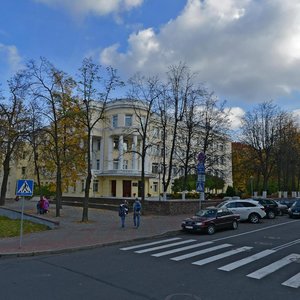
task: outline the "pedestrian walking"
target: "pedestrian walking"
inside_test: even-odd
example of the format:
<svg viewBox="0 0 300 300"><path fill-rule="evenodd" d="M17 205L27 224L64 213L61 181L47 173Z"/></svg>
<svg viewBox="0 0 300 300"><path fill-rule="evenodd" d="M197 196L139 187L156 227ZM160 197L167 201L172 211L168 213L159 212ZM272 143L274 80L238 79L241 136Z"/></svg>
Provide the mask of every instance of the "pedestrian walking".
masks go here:
<svg viewBox="0 0 300 300"><path fill-rule="evenodd" d="M128 213L128 204L126 200L125 199L124 203L120 204L119 209L119 215L121 219L121 227L124 228L125 226L125 220L126 216Z"/></svg>
<svg viewBox="0 0 300 300"><path fill-rule="evenodd" d="M141 209L142 207L140 202L138 198L136 198L134 203L133 206L133 217L134 225L137 229L140 225L140 221Z"/></svg>

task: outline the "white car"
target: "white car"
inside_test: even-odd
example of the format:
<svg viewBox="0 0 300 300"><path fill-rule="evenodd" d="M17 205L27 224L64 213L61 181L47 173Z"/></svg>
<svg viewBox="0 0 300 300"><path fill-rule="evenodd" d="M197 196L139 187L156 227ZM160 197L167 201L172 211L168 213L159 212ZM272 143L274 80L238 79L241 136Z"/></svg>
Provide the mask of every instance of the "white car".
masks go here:
<svg viewBox="0 0 300 300"><path fill-rule="evenodd" d="M246 199L242 200L230 200L222 202L216 207L221 208L226 208L233 212L235 214L241 215L240 216L240 220L243 221L247 221L246 220L252 223L259 223L260 219L264 218L266 215L266 213L263 206L258 203L258 202L251 199Z"/></svg>

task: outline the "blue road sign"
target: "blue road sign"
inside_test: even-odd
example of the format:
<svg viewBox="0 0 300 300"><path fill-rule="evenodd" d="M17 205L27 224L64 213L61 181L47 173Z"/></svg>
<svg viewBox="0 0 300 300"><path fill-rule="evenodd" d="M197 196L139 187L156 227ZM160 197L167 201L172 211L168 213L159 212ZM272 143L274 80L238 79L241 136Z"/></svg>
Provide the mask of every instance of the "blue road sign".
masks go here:
<svg viewBox="0 0 300 300"><path fill-rule="evenodd" d="M17 185L16 196L32 196L33 194L34 185L34 181L30 179L20 180L17 181Z"/></svg>
<svg viewBox="0 0 300 300"><path fill-rule="evenodd" d="M201 181L197 181L196 184L196 191L199 192L204 192L204 190L205 182Z"/></svg>

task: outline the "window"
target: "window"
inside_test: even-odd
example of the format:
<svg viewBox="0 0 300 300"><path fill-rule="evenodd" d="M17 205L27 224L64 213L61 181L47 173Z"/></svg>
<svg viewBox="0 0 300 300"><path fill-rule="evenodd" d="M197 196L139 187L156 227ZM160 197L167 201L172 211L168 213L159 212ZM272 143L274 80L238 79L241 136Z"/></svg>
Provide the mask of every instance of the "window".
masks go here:
<svg viewBox="0 0 300 300"><path fill-rule="evenodd" d="M128 127L132 126L132 115L125 115L125 126Z"/></svg>
<svg viewBox="0 0 300 300"><path fill-rule="evenodd" d="M114 128L118 127L118 115L113 115L112 118L112 127Z"/></svg>
<svg viewBox="0 0 300 300"><path fill-rule="evenodd" d="M97 145L96 143L97 147L96 149L99 151L100 151L101 145L101 139L97 139Z"/></svg>
<svg viewBox="0 0 300 300"><path fill-rule="evenodd" d="M96 161L96 169L99 170L100 170L100 161L98 158Z"/></svg>
<svg viewBox="0 0 300 300"><path fill-rule="evenodd" d="M74 182L73 185L73 191L75 194L76 190L76 182Z"/></svg>
<svg viewBox="0 0 300 300"><path fill-rule="evenodd" d="M116 170L118 169L118 160L116 159L114 160L113 161L113 169Z"/></svg>
<svg viewBox="0 0 300 300"><path fill-rule="evenodd" d="M128 160L123 160L123 169L128 169Z"/></svg>
<svg viewBox="0 0 300 300"><path fill-rule="evenodd" d="M118 149L119 143L119 139L118 138L114 138L113 143L113 149Z"/></svg>
<svg viewBox="0 0 300 300"><path fill-rule="evenodd" d="M153 182L153 190L154 192L158 192L158 182Z"/></svg>
<svg viewBox="0 0 300 300"><path fill-rule="evenodd" d="M98 192L99 184L99 180L94 180L93 183L93 192Z"/></svg>
<svg viewBox="0 0 300 300"><path fill-rule="evenodd" d="M153 130L153 137L155 138L159 138L159 129L156 127L154 127Z"/></svg>
<svg viewBox="0 0 300 300"><path fill-rule="evenodd" d="M152 163L152 172L153 174L157 174L159 170L159 164L157 163Z"/></svg>
<svg viewBox="0 0 300 300"><path fill-rule="evenodd" d="M128 140L124 140L123 145L123 151L125 152L129 150L128 143L129 145Z"/></svg>
<svg viewBox="0 0 300 300"><path fill-rule="evenodd" d="M81 180L81 191L84 192L85 190L85 181L83 180Z"/></svg>

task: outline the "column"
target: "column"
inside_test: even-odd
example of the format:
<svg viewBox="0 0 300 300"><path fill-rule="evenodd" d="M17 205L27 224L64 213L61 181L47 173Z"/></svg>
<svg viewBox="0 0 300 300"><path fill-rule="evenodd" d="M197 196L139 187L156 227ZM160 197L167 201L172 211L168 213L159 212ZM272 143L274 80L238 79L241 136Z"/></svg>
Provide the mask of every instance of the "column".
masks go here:
<svg viewBox="0 0 300 300"><path fill-rule="evenodd" d="M119 138L119 146L118 148L119 152L118 165L118 169L121 170L123 169L123 135L120 135Z"/></svg>
<svg viewBox="0 0 300 300"><path fill-rule="evenodd" d="M103 172L104 168L104 139L105 138L101 137L100 148L100 158L99 156L100 162L100 172Z"/></svg>
<svg viewBox="0 0 300 300"><path fill-rule="evenodd" d="M136 154L137 146L137 137L135 134L133 137L132 152L133 150L132 157L132 168L133 170L137 170L138 169L137 166L137 152Z"/></svg>
<svg viewBox="0 0 300 300"><path fill-rule="evenodd" d="M107 158L108 164L108 170L112 170L113 168L112 154L113 152L113 143L112 138L110 135L108 138L108 157L107 155L108 160Z"/></svg>

